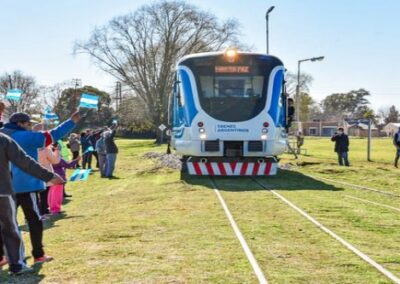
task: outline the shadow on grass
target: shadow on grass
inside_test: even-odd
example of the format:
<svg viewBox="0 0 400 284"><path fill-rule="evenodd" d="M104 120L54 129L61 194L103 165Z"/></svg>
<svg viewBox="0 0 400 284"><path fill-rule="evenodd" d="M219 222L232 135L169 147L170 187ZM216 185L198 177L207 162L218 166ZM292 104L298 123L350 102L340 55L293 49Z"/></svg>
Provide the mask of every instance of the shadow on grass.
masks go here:
<svg viewBox="0 0 400 284"><path fill-rule="evenodd" d="M277 175L275 176L255 177L259 182L276 190L291 190L289 191L304 190L329 191L343 191L343 189L319 180L314 179L301 173L287 170L279 170ZM220 177L218 176L213 178L217 185L219 190L226 191L240 192L243 191L256 191L265 190L265 189L256 184L250 177ZM186 183L192 185L199 185L210 189L214 189L213 185L209 177L191 176L183 173L181 180Z"/></svg>
<svg viewBox="0 0 400 284"><path fill-rule="evenodd" d="M41 283L45 277L45 275L44 274L40 274L40 270L41 270L43 264L36 264L31 267L34 269L34 272L28 274L17 276L10 276L7 269L0 270L0 283L7 284L34 284Z"/></svg>
<svg viewBox="0 0 400 284"><path fill-rule="evenodd" d="M57 227L56 222L63 219L63 220L70 219L78 218L82 218L84 216L78 215L68 215L64 212L62 212L56 215L51 215L49 218L49 219L43 221L43 229L45 230L53 227ZM22 231L27 232L29 232L29 227L27 223L23 224L25 225L20 225L19 227Z"/></svg>

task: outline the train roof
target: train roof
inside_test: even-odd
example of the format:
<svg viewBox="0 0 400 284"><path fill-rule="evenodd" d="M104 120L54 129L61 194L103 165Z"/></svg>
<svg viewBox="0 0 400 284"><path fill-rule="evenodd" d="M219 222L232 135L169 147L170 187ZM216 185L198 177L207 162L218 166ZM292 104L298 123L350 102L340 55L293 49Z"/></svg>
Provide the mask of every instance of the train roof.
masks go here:
<svg viewBox="0 0 400 284"><path fill-rule="evenodd" d="M225 51L219 51L217 52L207 52L190 54L183 57L177 62L177 66L178 65L182 62L188 59L197 58L208 56L224 55ZM241 51L237 51L238 54L252 55L265 56L275 58L281 61L278 57L272 55L264 54L266 53L251 52Z"/></svg>

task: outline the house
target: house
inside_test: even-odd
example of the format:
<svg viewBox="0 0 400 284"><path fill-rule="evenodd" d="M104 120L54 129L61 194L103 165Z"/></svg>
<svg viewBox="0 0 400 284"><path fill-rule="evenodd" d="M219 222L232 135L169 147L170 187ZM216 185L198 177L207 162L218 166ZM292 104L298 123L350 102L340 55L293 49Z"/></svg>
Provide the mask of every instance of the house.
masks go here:
<svg viewBox="0 0 400 284"><path fill-rule="evenodd" d="M337 130L338 127L343 127L343 122L339 121L329 121L316 120L312 121L304 122L302 124L303 134L306 136L320 136L329 137L333 135Z"/></svg>
<svg viewBox="0 0 400 284"><path fill-rule="evenodd" d="M400 127L400 123L396 123L390 122L392 123L389 123L382 128L384 129L382 129L385 134L390 137L394 135L395 131L396 133Z"/></svg>
<svg viewBox="0 0 400 284"><path fill-rule="evenodd" d="M368 131L369 127L368 124L359 122L360 123L349 124L347 127L347 134L350 136L364 137L368 137ZM379 131L377 127L373 124L371 124L371 133L372 137L379 137Z"/></svg>

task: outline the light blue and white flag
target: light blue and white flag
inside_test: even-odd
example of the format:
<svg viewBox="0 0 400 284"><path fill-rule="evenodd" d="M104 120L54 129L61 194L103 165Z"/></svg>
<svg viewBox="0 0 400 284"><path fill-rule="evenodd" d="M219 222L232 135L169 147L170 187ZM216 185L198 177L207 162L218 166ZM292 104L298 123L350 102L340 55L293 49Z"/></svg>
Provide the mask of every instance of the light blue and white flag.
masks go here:
<svg viewBox="0 0 400 284"><path fill-rule="evenodd" d="M12 89L8 90L6 95L6 99L18 101L21 99L21 94L22 96L23 91L19 89Z"/></svg>
<svg viewBox="0 0 400 284"><path fill-rule="evenodd" d="M82 155L86 154L90 152L94 152L94 147L93 146L89 146L88 148Z"/></svg>
<svg viewBox="0 0 400 284"><path fill-rule="evenodd" d="M76 169L73 173L71 177L70 176L70 180L71 182L78 181L83 181L87 180L91 171L91 169Z"/></svg>
<svg viewBox="0 0 400 284"><path fill-rule="evenodd" d="M98 107L98 96L89 94L83 93L81 97L80 104L79 106L85 108L92 108L97 109Z"/></svg>
<svg viewBox="0 0 400 284"><path fill-rule="evenodd" d="M49 120L58 120L59 118L57 114L53 113L45 113L43 116L44 119Z"/></svg>

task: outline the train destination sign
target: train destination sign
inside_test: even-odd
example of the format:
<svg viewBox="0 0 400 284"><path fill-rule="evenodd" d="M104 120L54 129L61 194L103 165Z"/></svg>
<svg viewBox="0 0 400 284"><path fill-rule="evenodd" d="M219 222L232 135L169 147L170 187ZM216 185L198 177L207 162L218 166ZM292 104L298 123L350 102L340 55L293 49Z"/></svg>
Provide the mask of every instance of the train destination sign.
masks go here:
<svg viewBox="0 0 400 284"><path fill-rule="evenodd" d="M250 73L250 66L215 66L215 73Z"/></svg>

